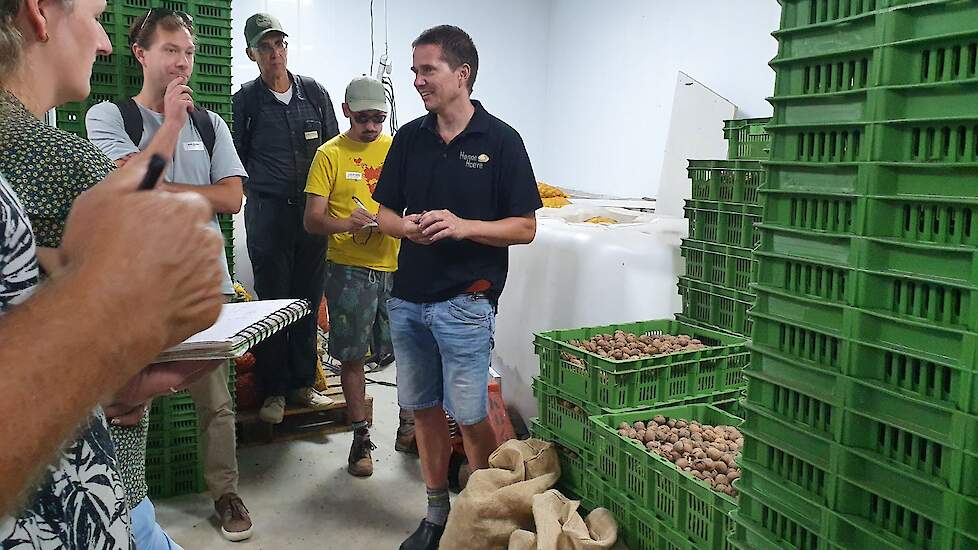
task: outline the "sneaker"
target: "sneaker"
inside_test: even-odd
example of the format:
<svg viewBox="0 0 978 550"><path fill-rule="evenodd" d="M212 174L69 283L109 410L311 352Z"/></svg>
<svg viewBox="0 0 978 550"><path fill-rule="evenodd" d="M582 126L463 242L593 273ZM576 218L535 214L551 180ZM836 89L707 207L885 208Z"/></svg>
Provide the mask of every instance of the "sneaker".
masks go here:
<svg viewBox="0 0 978 550"><path fill-rule="evenodd" d="M252 524L248 510L239 496L234 493L227 493L215 502L215 508L221 523L221 532L225 539L234 542L244 541L252 536Z"/></svg>
<svg viewBox="0 0 978 550"><path fill-rule="evenodd" d="M282 422L284 418L285 404L285 396L270 396L265 399L259 413L259 418L263 421L270 424L278 424Z"/></svg>
<svg viewBox="0 0 978 550"><path fill-rule="evenodd" d="M312 387L303 387L294 391L291 396L291 401L297 406L309 408L319 408L328 406L334 404L334 400Z"/></svg>
<svg viewBox="0 0 978 550"><path fill-rule="evenodd" d="M368 477L372 475L373 471L373 464L371 455L371 451L377 448L370 440L369 433L366 429L360 429L355 431L351 448L348 460L348 472L352 475L358 477Z"/></svg>
<svg viewBox="0 0 978 550"><path fill-rule="evenodd" d="M440 540L446 527L431 523L426 520L422 520L416 531L400 545L399 550L438 550Z"/></svg>

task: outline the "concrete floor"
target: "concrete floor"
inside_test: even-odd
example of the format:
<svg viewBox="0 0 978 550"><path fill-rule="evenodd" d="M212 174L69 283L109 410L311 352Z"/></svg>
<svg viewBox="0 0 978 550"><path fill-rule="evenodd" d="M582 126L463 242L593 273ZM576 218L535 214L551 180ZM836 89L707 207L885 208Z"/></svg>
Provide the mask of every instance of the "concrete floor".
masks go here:
<svg viewBox="0 0 978 550"><path fill-rule="evenodd" d="M239 543L228 542L221 536L210 498L202 494L156 501L158 522L186 550L231 548L243 550L316 549L394 550L417 526L425 512L426 497L417 457L394 452L393 445L398 422L395 388L371 383L366 391L374 397L374 424L370 434L378 449L373 452L375 471L372 477L360 480L351 476L345 470L352 436L348 431L316 440L287 442L239 450L240 493L250 511L254 524L254 534L250 540ZM394 382L394 366L369 376L372 380Z"/></svg>

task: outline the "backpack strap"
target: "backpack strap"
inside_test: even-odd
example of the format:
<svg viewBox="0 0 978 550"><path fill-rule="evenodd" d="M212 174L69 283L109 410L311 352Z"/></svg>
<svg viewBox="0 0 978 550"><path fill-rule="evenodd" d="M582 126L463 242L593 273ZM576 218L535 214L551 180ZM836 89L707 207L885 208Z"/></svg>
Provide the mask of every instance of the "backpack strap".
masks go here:
<svg viewBox="0 0 978 550"><path fill-rule="evenodd" d="M143 134L143 121L140 109L132 97L114 102L122 115L124 126L126 133L135 146L138 148Z"/></svg>
<svg viewBox="0 0 978 550"><path fill-rule="evenodd" d="M244 94L242 104L245 110L244 117L244 127L242 139L242 154L246 156L250 148L254 120L260 109L260 76L254 80L242 84L240 92Z"/></svg>
<svg viewBox="0 0 978 550"><path fill-rule="evenodd" d="M314 79L297 74L297 79L305 91L307 97L316 109L319 114L323 136L322 142L324 142L338 134L338 128L332 104L326 92Z"/></svg>
<svg viewBox="0 0 978 550"><path fill-rule="evenodd" d="M190 120L197 130L200 135L208 154L210 158L213 158L213 153L216 140L216 132L209 111L200 107L195 107L195 109L189 113Z"/></svg>

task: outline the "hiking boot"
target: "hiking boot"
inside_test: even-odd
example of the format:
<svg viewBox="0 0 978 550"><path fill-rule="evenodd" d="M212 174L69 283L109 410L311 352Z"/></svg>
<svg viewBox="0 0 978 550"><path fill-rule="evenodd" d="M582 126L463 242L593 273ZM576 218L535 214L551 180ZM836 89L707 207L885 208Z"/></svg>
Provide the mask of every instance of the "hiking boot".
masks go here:
<svg viewBox="0 0 978 550"><path fill-rule="evenodd" d="M221 525L221 532L225 539L234 542L247 540L252 534L252 522L248 511L240 497L234 493L227 493L214 503Z"/></svg>
<svg viewBox="0 0 978 550"><path fill-rule="evenodd" d="M312 387L304 387L296 390L290 395L292 403L298 406L308 408L322 408L334 404L334 400Z"/></svg>
<svg viewBox="0 0 978 550"><path fill-rule="evenodd" d="M284 396L270 396L265 399L259 413L259 418L263 421L270 424L278 424L282 422L284 418L285 405L286 401Z"/></svg>
<svg viewBox="0 0 978 550"><path fill-rule="evenodd" d="M445 530L444 526L434 524L426 520L422 520L416 531L400 545L399 550L438 550L440 540Z"/></svg>
<svg viewBox="0 0 978 550"><path fill-rule="evenodd" d="M352 475L358 477L368 477L372 475L373 471L373 464L371 455L371 451L376 449L376 446L371 442L368 430L364 429L360 429L355 431L351 448L348 460L348 472Z"/></svg>

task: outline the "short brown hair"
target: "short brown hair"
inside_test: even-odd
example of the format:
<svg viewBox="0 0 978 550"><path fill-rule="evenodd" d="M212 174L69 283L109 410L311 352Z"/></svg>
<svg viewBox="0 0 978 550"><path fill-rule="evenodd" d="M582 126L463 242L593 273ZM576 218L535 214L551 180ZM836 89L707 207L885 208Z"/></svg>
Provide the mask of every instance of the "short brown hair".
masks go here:
<svg viewBox="0 0 978 550"><path fill-rule="evenodd" d="M20 64L23 45L23 36L16 24L16 20L24 0L0 0L0 75L7 75ZM69 9L73 8L74 0L61 0L63 5Z"/></svg>
<svg viewBox="0 0 978 550"><path fill-rule="evenodd" d="M185 13L159 8L152 8L143 15L135 19L131 25L128 37L130 48L134 45L138 45L144 49L150 48L158 28L162 28L168 31L176 31L185 28L196 42L196 37L191 16Z"/></svg>
<svg viewBox="0 0 978 550"><path fill-rule="evenodd" d="M468 64L470 68L470 76L467 83L470 93L472 92L478 71L478 55L476 47L469 34L458 27L450 25L440 25L424 31L412 44L412 48L422 45L436 45L441 47L444 60L453 71L464 64Z"/></svg>

